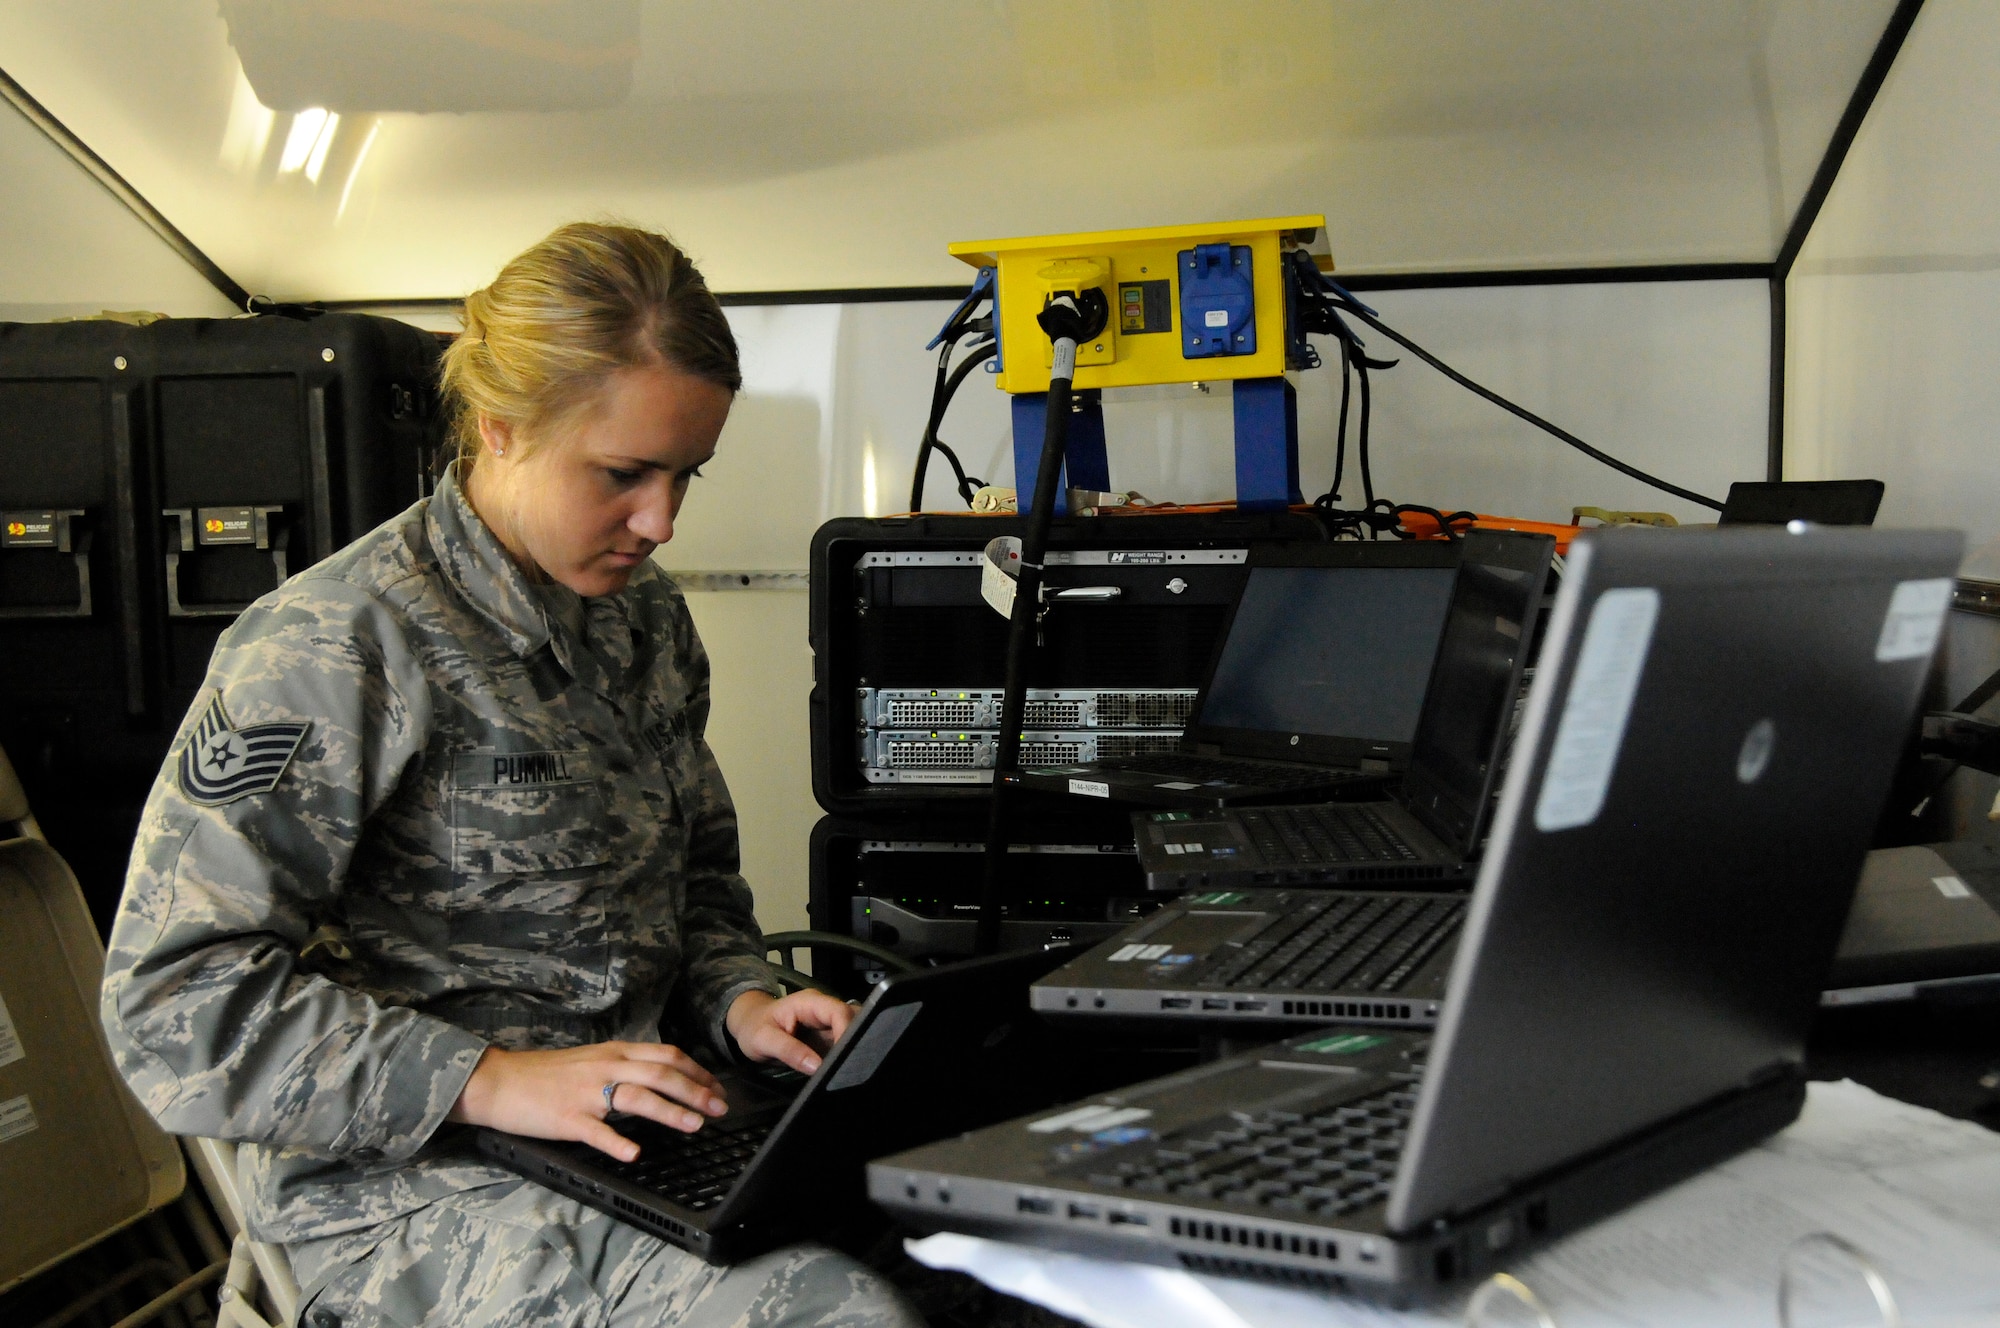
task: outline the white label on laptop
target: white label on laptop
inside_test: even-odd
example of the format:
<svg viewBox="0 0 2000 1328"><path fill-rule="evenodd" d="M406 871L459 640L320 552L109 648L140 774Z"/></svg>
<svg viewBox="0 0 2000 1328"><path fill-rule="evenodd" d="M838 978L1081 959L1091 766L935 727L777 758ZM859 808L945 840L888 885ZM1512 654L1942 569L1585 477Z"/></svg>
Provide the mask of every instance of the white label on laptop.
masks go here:
<svg viewBox="0 0 2000 1328"><path fill-rule="evenodd" d="M1178 843L1167 843L1162 846L1164 851L1169 855L1176 856L1182 856L1185 852L1184 847Z"/></svg>
<svg viewBox="0 0 2000 1328"><path fill-rule="evenodd" d="M0 1142L4 1142L36 1130L38 1123L29 1098L24 1095L0 1102Z"/></svg>
<svg viewBox="0 0 2000 1328"><path fill-rule="evenodd" d="M1149 1117L1152 1113L1149 1109L1133 1107L1120 1107L1104 1104L1093 1104L1073 1109L1030 1123L1026 1128L1031 1132L1048 1134L1067 1129L1081 1133L1088 1133L1129 1123Z"/></svg>
<svg viewBox="0 0 2000 1328"><path fill-rule="evenodd" d="M0 1067L4 1067L24 1058L25 1054L18 1033L3 999L0 999Z"/></svg>
<svg viewBox="0 0 2000 1328"><path fill-rule="evenodd" d="M1069 792L1073 794L1109 798L1110 790L1108 783L1075 779L1069 779L1068 784Z"/></svg>
<svg viewBox="0 0 2000 1328"><path fill-rule="evenodd" d="M1146 946L1134 943L1122 946L1107 957L1107 962L1124 962L1133 960Z"/></svg>
<svg viewBox="0 0 2000 1328"><path fill-rule="evenodd" d="M1875 658L1884 663L1929 657L1936 645L1952 599L1954 583L1950 577L1900 582L1893 593L1876 647Z"/></svg>
<svg viewBox="0 0 2000 1328"><path fill-rule="evenodd" d="M1965 883L1955 875L1932 877L1932 883L1944 897L1951 899L1968 898L1972 894Z"/></svg>
<svg viewBox="0 0 2000 1328"><path fill-rule="evenodd" d="M881 1065L921 1009L923 1002L914 1001L879 1012L864 1031L861 1042L848 1053L826 1090L831 1092L859 1086L867 1082Z"/></svg>
<svg viewBox="0 0 2000 1328"><path fill-rule="evenodd" d="M1541 831L1550 832L1586 826L1597 818L1606 798L1659 611L1660 595L1654 588L1638 587L1607 590L1594 603L1536 806L1535 823Z"/></svg>

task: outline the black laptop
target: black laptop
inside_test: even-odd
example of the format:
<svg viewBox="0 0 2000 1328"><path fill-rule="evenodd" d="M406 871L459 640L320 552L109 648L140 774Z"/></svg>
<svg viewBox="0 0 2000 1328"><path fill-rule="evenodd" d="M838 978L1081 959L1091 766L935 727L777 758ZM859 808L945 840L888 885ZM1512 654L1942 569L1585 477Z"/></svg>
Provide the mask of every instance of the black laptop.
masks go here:
<svg viewBox="0 0 2000 1328"><path fill-rule="evenodd" d="M1555 545L1547 536L1477 531L1469 533L1438 660L1403 785L1391 801L1142 813L1134 818L1139 857L1150 887L1194 892L1068 962L1035 984L1032 1006L1046 1013L1248 1022L1340 1019L1427 1026L1437 1019L1465 906L1463 895L1485 833Z"/></svg>
<svg viewBox="0 0 2000 1328"><path fill-rule="evenodd" d="M1253 548L1244 585L1177 751L1087 763L1025 767L1008 782L1047 792L1167 807L1208 807L1369 795L1406 766L1457 576L1461 541L1271 545Z"/></svg>
<svg viewBox="0 0 2000 1328"><path fill-rule="evenodd" d="M1400 1293L1467 1284L1535 1242L1566 1233L1719 1161L1790 1123L1805 1100L1804 1044L1882 799L1908 732L1949 602L1962 542L1957 533L1809 530L1595 533L1574 546L1435 1035L1338 1027L869 1164L869 1195L917 1227L974 1231L1204 1270L1324 1286Z"/></svg>
<svg viewBox="0 0 2000 1328"><path fill-rule="evenodd" d="M511 1170L650 1232L713 1263L731 1263L786 1242L860 1196L862 1162L880 1152L945 1136L1035 1106L1049 1079L1038 1026L1026 1008L1026 984L1065 957L1059 947L974 960L888 979L877 985L841 1039L810 1078L727 1071L720 1076L731 1110L689 1135L632 1115L611 1117L613 1126L642 1147L636 1162L623 1163L586 1145L522 1137L489 1129L476 1132L480 1152Z"/></svg>
<svg viewBox="0 0 2000 1328"><path fill-rule="evenodd" d="M1718 525L1759 524L1784 525L1794 520L1833 525L1873 525L1885 490L1882 480L1740 481L1732 483L1718 518Z"/></svg>
<svg viewBox="0 0 2000 1328"><path fill-rule="evenodd" d="M1451 885L1469 883L1497 791L1554 552L1554 540L1540 534L1468 531L1436 661L1400 785L1387 800L1143 813L1134 817L1136 849L1150 889L1177 892L1225 887L1292 885Z"/></svg>
<svg viewBox="0 0 2000 1328"><path fill-rule="evenodd" d="M1879 849L1869 853L1822 1001L1823 1006L1847 1006L1934 997L2000 996L2000 845L1978 840Z"/></svg>

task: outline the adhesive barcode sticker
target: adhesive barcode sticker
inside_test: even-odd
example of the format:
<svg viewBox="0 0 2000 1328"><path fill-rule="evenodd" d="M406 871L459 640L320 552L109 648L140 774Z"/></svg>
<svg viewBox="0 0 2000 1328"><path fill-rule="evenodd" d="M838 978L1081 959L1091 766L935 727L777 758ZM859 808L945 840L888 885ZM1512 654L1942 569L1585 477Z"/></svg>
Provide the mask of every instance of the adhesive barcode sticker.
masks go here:
<svg viewBox="0 0 2000 1328"><path fill-rule="evenodd" d="M1537 801L1534 824L1545 833L1579 827L1593 823L1604 805L1659 611L1660 593L1652 588L1621 588L1604 591L1593 607Z"/></svg>
<svg viewBox="0 0 2000 1328"><path fill-rule="evenodd" d="M30 1099L25 1095L0 1101L0 1143L37 1130L38 1124Z"/></svg>
<svg viewBox="0 0 2000 1328"><path fill-rule="evenodd" d="M1874 653L1878 663L1928 658L1937 644L1952 598L1954 583L1948 578L1903 581L1895 587Z"/></svg>
<svg viewBox="0 0 2000 1328"><path fill-rule="evenodd" d="M4 998L0 998L0 1069L24 1058L25 1054L18 1032L5 1003Z"/></svg>

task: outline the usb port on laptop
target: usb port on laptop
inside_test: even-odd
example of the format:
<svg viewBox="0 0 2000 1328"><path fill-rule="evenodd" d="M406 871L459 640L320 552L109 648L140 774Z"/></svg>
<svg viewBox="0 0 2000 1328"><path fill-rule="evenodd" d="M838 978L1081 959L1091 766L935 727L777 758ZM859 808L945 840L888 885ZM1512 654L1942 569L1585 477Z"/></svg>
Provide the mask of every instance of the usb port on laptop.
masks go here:
<svg viewBox="0 0 2000 1328"><path fill-rule="evenodd" d="M1162 998L1160 1008L1166 1010L1188 1009L1192 1008L1192 999L1184 997L1176 998Z"/></svg>
<svg viewBox="0 0 2000 1328"><path fill-rule="evenodd" d="M1053 1198L1022 1195L1017 1199L1017 1210L1024 1213L1044 1215L1052 1215L1055 1209Z"/></svg>
<svg viewBox="0 0 2000 1328"><path fill-rule="evenodd" d="M1228 999L1210 998L1202 998L1202 1010L1223 1011L1229 1009L1229 1003Z"/></svg>

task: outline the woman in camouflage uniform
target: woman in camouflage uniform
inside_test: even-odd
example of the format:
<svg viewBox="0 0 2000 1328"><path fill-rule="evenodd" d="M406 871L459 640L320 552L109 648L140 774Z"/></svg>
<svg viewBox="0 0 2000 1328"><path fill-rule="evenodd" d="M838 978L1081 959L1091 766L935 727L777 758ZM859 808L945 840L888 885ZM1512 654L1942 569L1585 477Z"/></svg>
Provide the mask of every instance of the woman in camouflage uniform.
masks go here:
<svg viewBox="0 0 2000 1328"><path fill-rule="evenodd" d="M838 1000L773 988L738 860L735 813L703 732L709 709L708 663L679 592L648 556L669 538L689 481L712 454L740 380L735 343L720 310L687 257L662 236L614 225L567 225L525 253L466 301L466 332L447 353L442 380L457 414L461 459L434 496L253 604L226 633L147 808L109 950L102 1016L123 1075L167 1130L239 1140L252 1235L288 1245L312 1324L913 1324L896 1294L844 1255L799 1246L723 1270L477 1159L465 1125L586 1142L626 1161L638 1150L604 1123L612 1108L689 1131L727 1109L712 1075L658 1035L663 1018L718 1051L810 1070L850 1016Z"/></svg>

